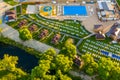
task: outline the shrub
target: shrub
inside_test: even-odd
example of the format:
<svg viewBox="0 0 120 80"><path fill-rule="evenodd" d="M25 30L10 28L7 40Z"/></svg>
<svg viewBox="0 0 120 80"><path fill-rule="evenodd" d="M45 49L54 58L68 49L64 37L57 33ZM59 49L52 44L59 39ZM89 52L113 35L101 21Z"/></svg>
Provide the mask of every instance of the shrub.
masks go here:
<svg viewBox="0 0 120 80"><path fill-rule="evenodd" d="M19 31L19 37L23 40L28 40L32 39L32 36L29 30L27 29L22 29L20 30Z"/></svg>

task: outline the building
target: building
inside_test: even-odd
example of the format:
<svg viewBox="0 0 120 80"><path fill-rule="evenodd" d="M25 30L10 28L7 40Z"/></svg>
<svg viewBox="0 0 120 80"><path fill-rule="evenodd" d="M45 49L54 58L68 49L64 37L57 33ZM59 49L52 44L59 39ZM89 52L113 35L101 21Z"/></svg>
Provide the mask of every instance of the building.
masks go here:
<svg viewBox="0 0 120 80"><path fill-rule="evenodd" d="M32 25L28 28L30 32L33 32L37 30L38 28L38 26L34 24Z"/></svg>
<svg viewBox="0 0 120 80"><path fill-rule="evenodd" d="M96 33L95 36L96 40L105 40L105 36L106 37L104 33L103 32L103 25L99 24L98 25L94 25L94 32Z"/></svg>
<svg viewBox="0 0 120 80"><path fill-rule="evenodd" d="M59 41L61 37L61 35L59 34L57 34L53 37L52 42L53 44L57 44Z"/></svg>
<svg viewBox="0 0 120 80"><path fill-rule="evenodd" d="M5 22L15 21L16 19L16 11L14 10L9 10L5 12L5 18L4 16Z"/></svg>
<svg viewBox="0 0 120 80"><path fill-rule="evenodd" d="M114 23L113 25L107 34L108 38L109 37L114 41L119 41L120 39L120 24L118 23Z"/></svg>
<svg viewBox="0 0 120 80"><path fill-rule="evenodd" d="M38 38L42 39L46 36L48 35L48 30L44 29L45 30L41 30L43 31L39 34Z"/></svg>
<svg viewBox="0 0 120 80"><path fill-rule="evenodd" d="M79 67L82 68L82 67L84 64L84 63L80 58L77 54L73 60L74 64Z"/></svg>
<svg viewBox="0 0 120 80"><path fill-rule="evenodd" d="M98 40L105 40L106 37L105 34L104 34L100 32L98 33L97 33L95 37L97 41Z"/></svg>
<svg viewBox="0 0 120 80"><path fill-rule="evenodd" d="M94 25L94 32L98 33L98 32L103 30L103 25L99 24L100 25Z"/></svg>
<svg viewBox="0 0 120 80"><path fill-rule="evenodd" d="M25 20L20 21L18 25L19 29L20 28L24 26L28 23L28 21L24 19Z"/></svg>
<svg viewBox="0 0 120 80"><path fill-rule="evenodd" d="M97 1L98 7L97 14L99 19L102 21L115 20L119 19L119 12L118 14L116 7L115 9L115 4L111 1L107 0L109 1Z"/></svg>
<svg viewBox="0 0 120 80"><path fill-rule="evenodd" d="M27 7L26 14L36 14L37 12L37 6L35 5L28 5Z"/></svg>

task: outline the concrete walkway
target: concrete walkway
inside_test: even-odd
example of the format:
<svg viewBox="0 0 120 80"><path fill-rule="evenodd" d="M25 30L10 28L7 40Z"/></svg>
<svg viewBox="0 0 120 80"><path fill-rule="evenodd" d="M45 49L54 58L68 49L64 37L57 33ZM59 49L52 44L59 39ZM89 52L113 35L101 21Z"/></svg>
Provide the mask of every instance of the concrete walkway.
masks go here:
<svg viewBox="0 0 120 80"><path fill-rule="evenodd" d="M77 77L81 77L82 80L95 80L95 77L98 76L97 74L92 76L87 75L83 73L79 73L75 71L71 71L73 70L69 71L69 73L73 76Z"/></svg>
<svg viewBox="0 0 120 80"><path fill-rule="evenodd" d="M43 52L50 48L53 48L53 47L50 46L35 40L22 41L19 37L19 32L11 27L5 24L1 24L3 25L0 25L0 28L2 28L2 33L4 37L7 37L11 39L24 45L25 46L33 48L37 50L38 51ZM54 48L56 51L58 54L60 50Z"/></svg>

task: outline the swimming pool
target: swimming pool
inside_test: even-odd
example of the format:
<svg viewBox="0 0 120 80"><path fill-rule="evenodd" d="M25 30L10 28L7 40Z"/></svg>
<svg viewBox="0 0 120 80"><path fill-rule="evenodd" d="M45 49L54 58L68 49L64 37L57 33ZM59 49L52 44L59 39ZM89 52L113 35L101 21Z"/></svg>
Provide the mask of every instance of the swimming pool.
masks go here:
<svg viewBox="0 0 120 80"><path fill-rule="evenodd" d="M85 6L63 6L63 15L67 16L71 15L70 16L78 15L79 16L87 16L87 11Z"/></svg>
<svg viewBox="0 0 120 80"><path fill-rule="evenodd" d="M48 12L52 11L52 7L50 6L44 6L43 10L44 12Z"/></svg>

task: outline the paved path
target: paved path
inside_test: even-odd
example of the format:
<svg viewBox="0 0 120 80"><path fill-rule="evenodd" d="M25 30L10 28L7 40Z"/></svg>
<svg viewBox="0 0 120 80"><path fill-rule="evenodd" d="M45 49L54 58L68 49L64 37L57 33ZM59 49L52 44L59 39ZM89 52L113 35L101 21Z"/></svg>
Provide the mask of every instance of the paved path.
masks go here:
<svg viewBox="0 0 120 80"><path fill-rule="evenodd" d="M92 77L91 77L87 75L81 74L75 71L69 71L70 74L77 77L81 77L82 80L92 80Z"/></svg>
<svg viewBox="0 0 120 80"><path fill-rule="evenodd" d="M81 44L83 40L88 38L96 34L94 33L91 34L85 37L80 39L76 45L77 48L80 44Z"/></svg>
<svg viewBox="0 0 120 80"><path fill-rule="evenodd" d="M96 34L94 33L91 34L83 38L84 39L86 39Z"/></svg>
<svg viewBox="0 0 120 80"><path fill-rule="evenodd" d="M98 76L97 74L92 76L86 75L86 74L82 72L79 73L75 71L70 70L72 71L69 71L70 74L76 77L81 77L82 80L96 80L95 77Z"/></svg>
<svg viewBox="0 0 120 80"><path fill-rule="evenodd" d="M11 39L24 45L25 46L33 48L37 50L38 51L43 52L50 48L53 48L53 47L50 46L35 40L22 41L19 37L19 32L11 27L5 24L1 24L3 25L0 25L0 28L4 29L2 31L3 36L6 37L7 37ZM59 50L54 48L54 49L55 49L58 54L59 52Z"/></svg>
<svg viewBox="0 0 120 80"><path fill-rule="evenodd" d="M83 39L84 38L81 38L76 45L76 47L77 47L82 43Z"/></svg>

